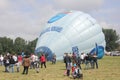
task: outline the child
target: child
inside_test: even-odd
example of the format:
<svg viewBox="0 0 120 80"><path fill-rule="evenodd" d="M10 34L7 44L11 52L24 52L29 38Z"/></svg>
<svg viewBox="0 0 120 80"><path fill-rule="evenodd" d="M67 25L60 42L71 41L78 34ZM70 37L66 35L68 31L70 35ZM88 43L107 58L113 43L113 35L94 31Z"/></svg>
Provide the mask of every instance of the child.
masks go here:
<svg viewBox="0 0 120 80"><path fill-rule="evenodd" d="M74 79L79 78L83 78L83 76L82 72L78 66L76 64L75 69L73 73L73 77Z"/></svg>
<svg viewBox="0 0 120 80"><path fill-rule="evenodd" d="M76 65L75 63L72 67L72 75L74 75Z"/></svg>

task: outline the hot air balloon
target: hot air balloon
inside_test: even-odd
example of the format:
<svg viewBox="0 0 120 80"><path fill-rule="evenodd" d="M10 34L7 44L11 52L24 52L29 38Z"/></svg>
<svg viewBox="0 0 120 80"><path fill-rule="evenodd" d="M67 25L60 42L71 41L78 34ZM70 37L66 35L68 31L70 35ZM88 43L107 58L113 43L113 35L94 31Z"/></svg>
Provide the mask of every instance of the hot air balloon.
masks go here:
<svg viewBox="0 0 120 80"><path fill-rule="evenodd" d="M96 51L99 59L103 57L104 53L104 49L106 44L105 39L105 37L102 31L102 29L100 25L96 22L96 20L86 13L79 11L67 11L65 12L59 13L50 19L48 21L43 31L41 32L36 45L35 52L36 54L40 55L40 53L45 53L43 54L47 55L47 59L51 60L50 59L52 58L52 54L55 53L57 57L57 60L59 60L63 59L63 55L65 52L70 53L74 51L75 52L76 52L79 56L81 52L93 54L92 53Z"/></svg>

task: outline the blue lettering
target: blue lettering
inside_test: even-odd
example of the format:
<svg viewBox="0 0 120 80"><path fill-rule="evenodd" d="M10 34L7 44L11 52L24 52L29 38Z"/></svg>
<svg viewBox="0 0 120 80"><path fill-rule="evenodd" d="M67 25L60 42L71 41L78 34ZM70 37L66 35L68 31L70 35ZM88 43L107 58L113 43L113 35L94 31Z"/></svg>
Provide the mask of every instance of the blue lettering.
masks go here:
<svg viewBox="0 0 120 80"><path fill-rule="evenodd" d="M46 29L42 32L41 32L40 36L47 32L53 31L60 32L61 32L63 28L58 26L52 26L54 27L50 27Z"/></svg>

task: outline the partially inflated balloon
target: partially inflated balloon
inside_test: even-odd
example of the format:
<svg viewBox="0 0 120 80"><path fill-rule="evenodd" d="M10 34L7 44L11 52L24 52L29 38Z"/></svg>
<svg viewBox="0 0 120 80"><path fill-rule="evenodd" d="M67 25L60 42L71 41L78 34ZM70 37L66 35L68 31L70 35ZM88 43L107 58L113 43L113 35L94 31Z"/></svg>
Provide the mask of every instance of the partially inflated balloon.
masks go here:
<svg viewBox="0 0 120 80"><path fill-rule="evenodd" d="M104 35L100 26L96 21L96 20L89 15L85 13L78 11L70 11L66 12L60 13L50 19L50 21L49 19L45 28L41 33L38 39L37 45L36 46L35 53L40 54L40 53L44 53L46 54L48 59L50 59L52 58L52 54L55 53L57 57L58 60L63 59L63 55L65 52L70 53L74 51L78 51L79 49L79 54L83 52L86 53L91 53L97 52L98 58L102 58L104 54L105 43L105 39ZM97 47L96 45L97 43Z"/></svg>

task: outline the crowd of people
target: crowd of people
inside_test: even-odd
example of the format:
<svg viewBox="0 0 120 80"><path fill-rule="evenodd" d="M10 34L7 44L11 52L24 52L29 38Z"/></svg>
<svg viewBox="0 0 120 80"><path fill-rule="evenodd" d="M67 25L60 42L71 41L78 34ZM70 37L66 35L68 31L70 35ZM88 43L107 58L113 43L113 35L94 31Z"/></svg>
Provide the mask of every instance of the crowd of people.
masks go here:
<svg viewBox="0 0 120 80"><path fill-rule="evenodd" d="M19 72L20 70L20 66L22 63L22 56L18 56L14 54L14 55L7 53L7 54L3 56L2 54L0 57L0 63L1 67L3 64L5 68L5 72L12 72L13 74L14 70L15 65L16 67L16 71Z"/></svg>
<svg viewBox="0 0 120 80"><path fill-rule="evenodd" d="M28 70L31 69L35 69L38 74L39 72L40 66L40 64L42 69L44 64L45 69L47 67L46 64L46 60L47 60L44 54L40 54L42 55L39 57L36 55L35 54L27 55L21 56L23 55L19 55L7 53L6 55L0 55L0 65L5 67L4 73L5 72L14 73L16 71L16 72L20 72L20 66L22 65L23 66L23 70L22 74L28 74ZM16 66L16 70L15 69Z"/></svg>
<svg viewBox="0 0 120 80"><path fill-rule="evenodd" d="M65 53L63 58L64 58L65 67L66 69L64 75L70 76L71 74L73 77L74 78L83 78L82 69L81 64L85 64L84 70L90 69L94 69L95 68L95 64L97 69L98 69L97 57L96 53L90 54L81 53L81 55L79 56L74 53L73 54L69 53L71 54Z"/></svg>
<svg viewBox="0 0 120 80"><path fill-rule="evenodd" d="M40 68L47 68L47 67L46 63L47 59L45 55L45 54L42 53L39 58L38 55L34 54L34 53L30 55L24 55L26 56L19 55L13 54L15 55L11 54L7 53L7 54L3 56L4 55L0 55L0 63L1 67L3 64L5 68L5 72L15 73L13 72L17 71L15 72L20 72L20 67L22 64L23 68L22 74L28 74L28 70L31 69L35 69L36 72L39 73ZM64 53L63 60L64 58L65 67L66 71L65 69L64 75L70 76L71 74L74 79L79 78L83 78L83 76L82 69L86 70L90 69L94 69L96 65L97 70L98 68L97 57L96 53L90 54L81 53L81 55L80 56L75 54L76 53ZM56 56L54 53L51 61L53 63L51 64L56 64ZM80 65L83 64L85 64L85 67L84 68ZM16 71L15 69L16 66Z"/></svg>

